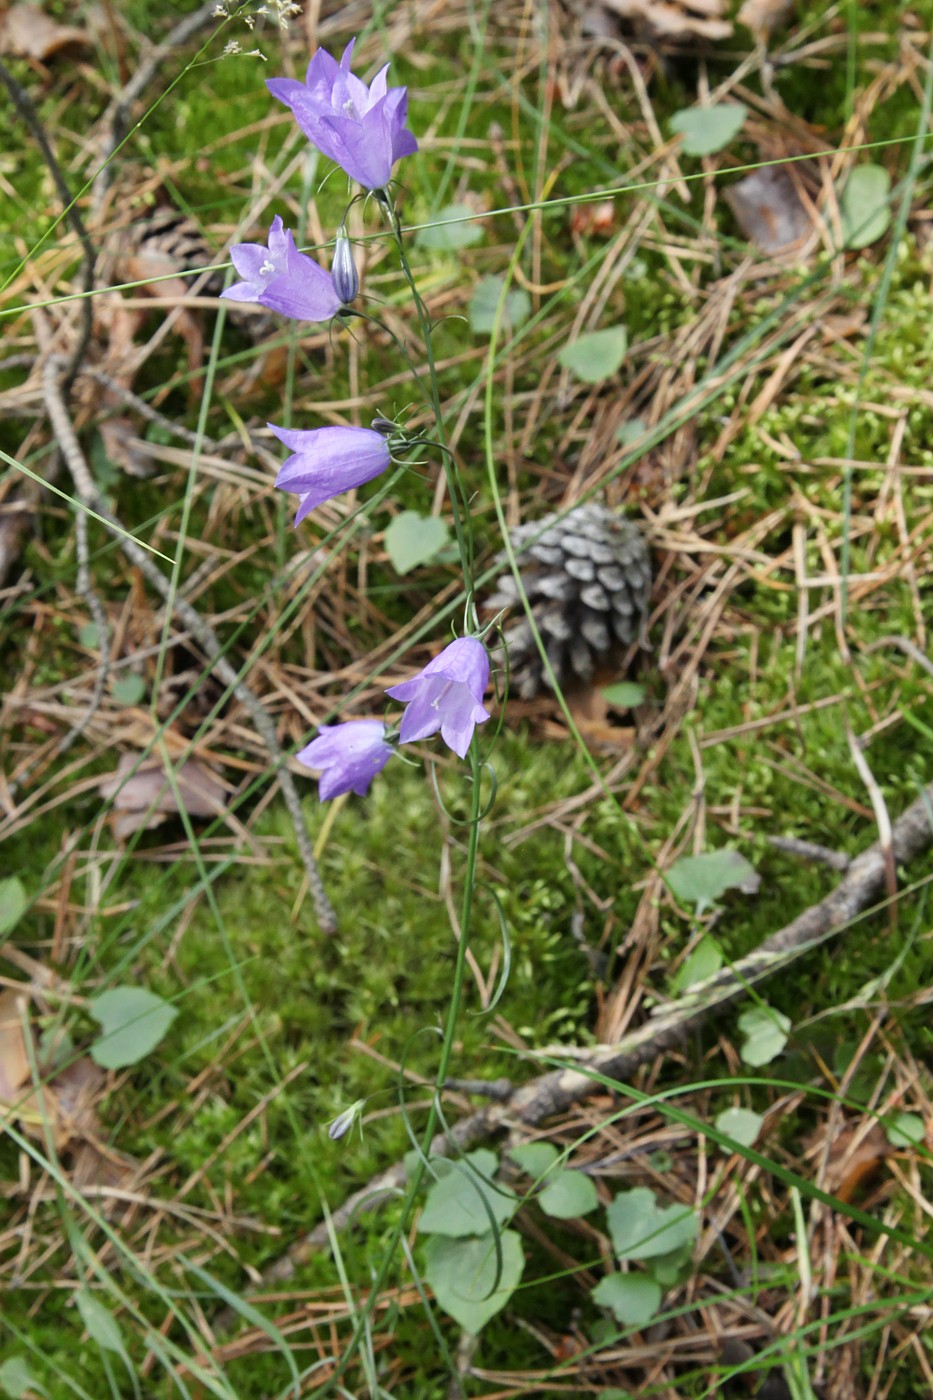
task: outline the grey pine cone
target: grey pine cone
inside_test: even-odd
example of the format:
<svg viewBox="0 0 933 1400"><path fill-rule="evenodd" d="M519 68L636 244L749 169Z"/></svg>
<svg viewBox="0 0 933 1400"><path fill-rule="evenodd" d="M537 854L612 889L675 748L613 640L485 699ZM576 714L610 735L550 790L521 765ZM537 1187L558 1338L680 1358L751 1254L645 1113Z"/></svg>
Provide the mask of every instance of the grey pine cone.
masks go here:
<svg viewBox="0 0 933 1400"><path fill-rule="evenodd" d="M517 527L510 534L522 581L555 676L561 687L590 680L597 664L611 662L614 654L638 638L648 611L652 571L648 549L636 525L597 503L587 503L560 517L554 515ZM510 572L497 580L496 591L485 605L489 610L511 609L504 633L511 688L524 698L531 698L551 685L521 602L518 586Z"/></svg>

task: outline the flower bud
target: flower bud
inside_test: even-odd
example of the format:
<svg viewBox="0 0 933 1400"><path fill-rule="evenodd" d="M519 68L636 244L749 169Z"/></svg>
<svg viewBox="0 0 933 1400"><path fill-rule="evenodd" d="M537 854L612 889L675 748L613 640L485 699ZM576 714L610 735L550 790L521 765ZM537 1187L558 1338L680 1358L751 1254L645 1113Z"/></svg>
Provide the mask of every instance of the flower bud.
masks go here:
<svg viewBox="0 0 933 1400"><path fill-rule="evenodd" d="M351 247L345 230L342 226L337 235L332 265L332 278L334 287L343 306L350 305L359 293L359 277L353 257Z"/></svg>
<svg viewBox="0 0 933 1400"><path fill-rule="evenodd" d="M344 1136L360 1118L365 1105L365 1100L357 1100L333 1120L327 1127L328 1135L331 1140L337 1140Z"/></svg>
<svg viewBox="0 0 933 1400"><path fill-rule="evenodd" d="M376 431L386 437L390 436L397 431L397 423L384 417L377 417L372 420L371 425L372 430Z"/></svg>

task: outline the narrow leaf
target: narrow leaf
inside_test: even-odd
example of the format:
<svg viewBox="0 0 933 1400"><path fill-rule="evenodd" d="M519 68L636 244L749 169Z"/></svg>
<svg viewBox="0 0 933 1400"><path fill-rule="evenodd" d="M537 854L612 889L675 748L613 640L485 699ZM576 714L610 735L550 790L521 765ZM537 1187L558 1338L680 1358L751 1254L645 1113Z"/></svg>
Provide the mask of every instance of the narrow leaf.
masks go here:
<svg viewBox="0 0 933 1400"><path fill-rule="evenodd" d="M16 875L0 880L0 939L10 932L17 926L27 906L27 898L23 884Z"/></svg>

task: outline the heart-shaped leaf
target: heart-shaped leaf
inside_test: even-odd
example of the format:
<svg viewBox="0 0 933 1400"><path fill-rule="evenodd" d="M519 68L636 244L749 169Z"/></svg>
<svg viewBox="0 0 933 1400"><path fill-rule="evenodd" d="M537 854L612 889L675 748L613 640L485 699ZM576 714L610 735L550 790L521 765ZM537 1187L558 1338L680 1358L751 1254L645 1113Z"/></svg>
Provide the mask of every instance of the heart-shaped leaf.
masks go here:
<svg viewBox="0 0 933 1400"><path fill-rule="evenodd" d="M738 889L747 894L756 894L760 884L760 878L748 860L738 852L729 847L695 856L682 858L675 862L666 873L664 878L675 897L685 902L694 903L700 908L708 907L729 890Z"/></svg>
<svg viewBox="0 0 933 1400"><path fill-rule="evenodd" d="M450 536L446 523L438 517L422 517L417 511L407 510L395 517L385 531L385 546L391 562L398 573L403 575L436 557L448 542Z"/></svg>
<svg viewBox="0 0 933 1400"><path fill-rule="evenodd" d="M448 1169L430 1186L419 1222L419 1232L455 1238L484 1234L490 1231L493 1220L499 1227L511 1218L520 1203L511 1187L492 1182L499 1163L496 1154L487 1150L481 1149L444 1164Z"/></svg>
<svg viewBox="0 0 933 1400"><path fill-rule="evenodd" d="M619 1322L626 1326L639 1327L646 1325L657 1312L661 1301L661 1288L655 1280L642 1273L625 1274L616 1273L607 1276L597 1285L592 1294L593 1300L600 1306L611 1310Z"/></svg>
<svg viewBox="0 0 933 1400"><path fill-rule="evenodd" d="M669 124L671 131L683 135L681 150L685 155L698 156L708 155L725 148L738 134L747 118L748 110L742 103L724 103L713 106L688 108L677 112L670 119Z"/></svg>
<svg viewBox="0 0 933 1400"><path fill-rule="evenodd" d="M851 172L839 200L843 247L854 250L869 246L883 236L891 222L890 197L890 176L885 168L876 164L857 165Z"/></svg>
<svg viewBox="0 0 933 1400"><path fill-rule="evenodd" d="M663 1208L658 1206L654 1193L649 1188L639 1187L618 1194L607 1209L607 1221L615 1252L620 1259L643 1260L669 1253L696 1238L698 1227L696 1215L691 1209L676 1204Z"/></svg>
<svg viewBox="0 0 933 1400"><path fill-rule="evenodd" d="M122 986L110 989L89 1002L90 1015L101 1025L101 1037L90 1047L90 1054L96 1063L107 1069L120 1069L137 1063L146 1057L164 1037L178 1013L176 1008L155 994L142 987Z"/></svg>
<svg viewBox="0 0 933 1400"><path fill-rule="evenodd" d="M505 1306L521 1279L525 1261L520 1237L516 1231L505 1231L499 1238L501 1253L501 1272L497 1273L497 1250L492 1234L466 1239L454 1239L436 1235L427 1242L425 1249L425 1275L441 1308L470 1334L477 1335L488 1320Z"/></svg>
<svg viewBox="0 0 933 1400"><path fill-rule="evenodd" d="M482 240L483 232L481 224L473 218L477 212L464 203L454 203L440 210L429 225L418 232L416 243L423 248L438 251L456 251L473 245Z"/></svg>
<svg viewBox="0 0 933 1400"><path fill-rule="evenodd" d="M750 1147L758 1140L764 1120L760 1114L736 1105L723 1111L715 1119L716 1128L742 1146Z"/></svg>
<svg viewBox="0 0 933 1400"><path fill-rule="evenodd" d="M558 356L559 364L585 383L599 383L611 377L618 371L624 359L628 346L627 329L622 325L583 334L562 348Z"/></svg>
<svg viewBox="0 0 933 1400"><path fill-rule="evenodd" d="M593 1181L581 1171L572 1169L559 1172L538 1196L538 1203L545 1214L556 1219L571 1219L583 1216L598 1207L599 1199Z"/></svg>
<svg viewBox="0 0 933 1400"><path fill-rule="evenodd" d="M500 316L499 305L505 283L504 276L492 275L484 278L479 282L470 301L468 314L470 326L474 333L491 334L498 320L500 332L504 333L517 328L527 319L531 311L531 300L527 292L520 288L514 288L506 293Z"/></svg>
<svg viewBox="0 0 933 1400"><path fill-rule="evenodd" d="M510 1149L507 1155L526 1174L535 1179L542 1178L553 1167L560 1155L557 1148L552 1144L543 1142L521 1144Z"/></svg>
<svg viewBox="0 0 933 1400"><path fill-rule="evenodd" d="M764 1005L749 1008L739 1017L738 1026L744 1038L740 1050L740 1057L748 1066L759 1067L771 1062L784 1049L791 1026L790 1018Z"/></svg>

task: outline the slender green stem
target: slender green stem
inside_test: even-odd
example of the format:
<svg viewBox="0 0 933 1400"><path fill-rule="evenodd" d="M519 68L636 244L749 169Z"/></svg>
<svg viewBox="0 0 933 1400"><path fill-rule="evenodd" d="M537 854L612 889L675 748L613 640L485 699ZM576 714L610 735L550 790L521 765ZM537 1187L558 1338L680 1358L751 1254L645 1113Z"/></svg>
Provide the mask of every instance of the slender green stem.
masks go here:
<svg viewBox="0 0 933 1400"><path fill-rule="evenodd" d="M435 1080L435 1089L422 1138L418 1163L411 1174L399 1217L390 1235L364 1305L356 1316L353 1333L327 1386L328 1391L335 1389L368 1335L372 1314L406 1235L426 1171L433 1138L442 1120L440 1101L453 1055L457 1025L463 1000L473 907L482 809L482 764L479 757L479 739L474 735L469 751L472 779L471 804L459 934L453 982ZM417 287L406 253L400 220L387 194L378 201L388 217L404 276L411 292L421 328L428 373L427 381L416 372L416 378L435 419L436 444L442 457L467 598L472 598L474 588L472 543L468 510L457 472L455 459L447 442L432 337L432 320Z"/></svg>
<svg viewBox="0 0 933 1400"><path fill-rule="evenodd" d="M392 235L398 251L401 269L410 289L418 317L425 347L430 391L428 395L428 402L434 413L437 435L441 446L445 449L442 454L444 471L450 498L454 529L467 595L473 597L473 551L469 512L461 490L454 460L447 444L432 338L432 324L430 314L419 293L405 249L401 225L397 211L386 194L385 201L380 200L380 204L387 214Z"/></svg>
<svg viewBox="0 0 933 1400"><path fill-rule="evenodd" d="M448 1008L443 1040L435 1081L435 1090L421 1142L422 1148L417 1165L411 1175L400 1215L392 1231L365 1304L358 1314L352 1336L328 1384L328 1390L335 1386L345 1372L366 1334L372 1312L378 1301L401 1242L408 1230L417 1197L426 1172L429 1153L440 1116L439 1108L440 1096L448 1074L463 995L469 945L469 928L472 915L480 828L482 767L478 752L479 739L474 735L469 752L472 776L472 796L459 936L452 992Z"/></svg>

